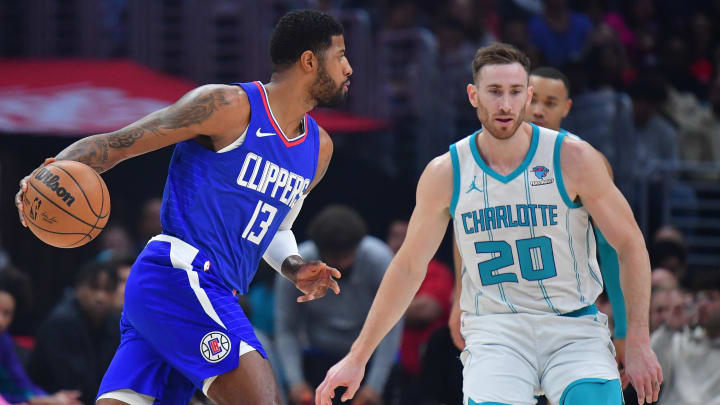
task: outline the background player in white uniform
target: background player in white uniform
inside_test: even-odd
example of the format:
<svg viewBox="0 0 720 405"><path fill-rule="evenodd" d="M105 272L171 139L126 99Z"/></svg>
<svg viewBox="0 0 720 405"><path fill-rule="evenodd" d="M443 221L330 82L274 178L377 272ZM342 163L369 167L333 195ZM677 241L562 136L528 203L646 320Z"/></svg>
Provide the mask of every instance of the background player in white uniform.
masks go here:
<svg viewBox="0 0 720 405"><path fill-rule="evenodd" d="M359 386L367 361L377 344L402 315L423 280L427 264L441 242L448 219L453 218L461 254L469 270L464 274L461 306L464 313L462 331L469 349L464 354L464 392L467 404L489 403L533 404L533 388L543 388L554 404L622 403L619 381L604 320L593 304L602 287L592 274L597 270L589 213L619 253L623 287L628 298L628 328L626 344L626 370L642 401L656 401L663 375L649 344L648 320L650 284L650 265L644 242L627 202L613 184L598 152L585 142L560 136L556 133L524 122L526 104L533 95L528 83L528 57L509 45L497 44L479 49L473 62L474 83L467 86L468 96L484 129L450 147L451 151L431 161L418 182L416 207L411 218L407 238L386 273L365 324L349 354L331 369L316 393L316 405L328 404L337 386L349 386L343 398L351 398Z"/></svg>

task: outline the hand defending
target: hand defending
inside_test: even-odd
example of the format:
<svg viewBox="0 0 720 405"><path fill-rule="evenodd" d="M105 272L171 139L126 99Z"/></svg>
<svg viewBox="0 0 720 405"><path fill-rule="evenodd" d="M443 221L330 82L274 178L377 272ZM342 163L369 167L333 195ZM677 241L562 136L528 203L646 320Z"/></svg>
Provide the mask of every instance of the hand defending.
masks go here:
<svg viewBox="0 0 720 405"><path fill-rule="evenodd" d="M639 404L657 402L663 377L662 371L656 356L650 347L649 343L634 343L628 340L626 349L625 366L626 373L637 393Z"/></svg>
<svg viewBox="0 0 720 405"><path fill-rule="evenodd" d="M317 299L323 297L326 293L328 288L332 289L336 294L340 294L340 289L335 279L341 278L341 273L336 269L328 266L324 263L320 261L311 261L301 265L296 274L295 286L306 295L297 298L297 302L305 302Z"/></svg>
<svg viewBox="0 0 720 405"><path fill-rule="evenodd" d="M348 388L341 398L342 402L352 399L357 391L364 375L365 367L364 363L356 361L352 358L346 356L338 363L333 366L328 372L325 379L316 390L315 397L315 405L331 405L337 387L344 386Z"/></svg>

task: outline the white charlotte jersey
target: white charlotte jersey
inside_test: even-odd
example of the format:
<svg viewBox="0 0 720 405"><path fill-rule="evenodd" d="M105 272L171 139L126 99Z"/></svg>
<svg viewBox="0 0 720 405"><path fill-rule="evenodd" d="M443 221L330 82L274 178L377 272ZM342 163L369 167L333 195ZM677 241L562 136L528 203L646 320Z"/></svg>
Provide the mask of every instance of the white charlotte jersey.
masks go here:
<svg viewBox="0 0 720 405"><path fill-rule="evenodd" d="M596 257L596 244L588 212L581 204L571 201L564 187L560 162L560 150L565 134L532 125L532 139L528 153L520 166L507 176L500 175L489 167L481 158L476 141L479 131L449 147L454 173L454 187L450 210L460 253L464 264L460 305L464 312L478 315L503 313L566 314L593 304L603 288L602 279Z"/></svg>

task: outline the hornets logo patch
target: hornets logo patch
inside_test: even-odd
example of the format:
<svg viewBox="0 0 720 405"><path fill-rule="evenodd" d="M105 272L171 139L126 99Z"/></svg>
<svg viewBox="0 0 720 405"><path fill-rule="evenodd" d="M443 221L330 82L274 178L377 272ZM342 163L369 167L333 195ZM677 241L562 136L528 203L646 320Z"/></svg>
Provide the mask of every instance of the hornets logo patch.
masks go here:
<svg viewBox="0 0 720 405"><path fill-rule="evenodd" d="M534 174L538 180L530 181L531 186L537 186L541 185L550 184L554 182L554 178L549 178L548 175L550 171L547 167L540 165L532 168L530 171L534 173Z"/></svg>

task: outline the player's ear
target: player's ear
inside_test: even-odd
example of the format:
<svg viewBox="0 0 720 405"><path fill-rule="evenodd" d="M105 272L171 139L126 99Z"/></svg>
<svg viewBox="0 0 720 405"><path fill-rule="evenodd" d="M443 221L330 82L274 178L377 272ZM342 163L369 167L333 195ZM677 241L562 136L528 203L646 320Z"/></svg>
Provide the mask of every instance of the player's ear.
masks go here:
<svg viewBox="0 0 720 405"><path fill-rule="evenodd" d="M573 103L572 99L568 98L566 104L564 112L562 117L565 118L568 114L571 108Z"/></svg>
<svg viewBox="0 0 720 405"><path fill-rule="evenodd" d="M311 50L307 50L300 55L300 65L303 70L308 73L312 71L317 67L318 63L318 59L315 54Z"/></svg>
<svg viewBox="0 0 720 405"><path fill-rule="evenodd" d="M466 88L469 100L472 106L476 108L478 107L477 97L478 91L474 84L470 83L469 85L468 83L467 88Z"/></svg>

